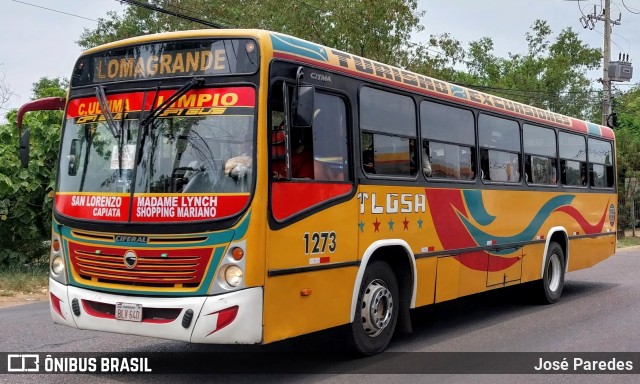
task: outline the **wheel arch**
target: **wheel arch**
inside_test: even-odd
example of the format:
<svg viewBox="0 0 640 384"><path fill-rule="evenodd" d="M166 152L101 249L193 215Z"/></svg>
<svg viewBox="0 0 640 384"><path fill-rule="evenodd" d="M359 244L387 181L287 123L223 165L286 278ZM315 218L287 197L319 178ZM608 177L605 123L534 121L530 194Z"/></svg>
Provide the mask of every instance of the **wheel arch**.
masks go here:
<svg viewBox="0 0 640 384"><path fill-rule="evenodd" d="M350 323L354 321L354 316L360 288L365 271L368 265L377 260L387 261L397 279L401 304L405 302L408 296L409 308L415 308L415 301L417 285L417 278L415 258L410 246L406 241L399 239L388 239L386 240L379 240L372 243L363 254L353 287L350 314ZM398 257L398 254L405 256Z"/></svg>
<svg viewBox="0 0 640 384"><path fill-rule="evenodd" d="M554 242L558 243L563 251L564 255L564 266L565 272L568 272L569 258L569 243L568 234L565 228L560 226L556 226L558 227L553 227L548 231L545 244L542 261L540 272L540 277L542 280L544 273L544 268L548 255L548 250L551 243Z"/></svg>

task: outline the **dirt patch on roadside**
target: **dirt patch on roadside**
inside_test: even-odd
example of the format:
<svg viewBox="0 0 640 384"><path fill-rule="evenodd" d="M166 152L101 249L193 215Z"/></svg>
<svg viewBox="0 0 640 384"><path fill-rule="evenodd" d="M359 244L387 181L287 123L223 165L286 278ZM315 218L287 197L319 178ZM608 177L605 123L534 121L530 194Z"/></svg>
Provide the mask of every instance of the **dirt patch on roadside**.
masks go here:
<svg viewBox="0 0 640 384"><path fill-rule="evenodd" d="M0 296L0 308L4 308L9 307L37 302L48 300L48 294L45 292L41 293L30 293L28 294L18 293L12 296Z"/></svg>

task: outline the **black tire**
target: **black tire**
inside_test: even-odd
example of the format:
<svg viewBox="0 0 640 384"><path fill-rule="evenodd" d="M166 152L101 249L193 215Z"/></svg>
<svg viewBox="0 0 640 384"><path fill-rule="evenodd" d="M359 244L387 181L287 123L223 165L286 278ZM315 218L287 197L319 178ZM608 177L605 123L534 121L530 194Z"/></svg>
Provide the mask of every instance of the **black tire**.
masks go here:
<svg viewBox="0 0 640 384"><path fill-rule="evenodd" d="M357 353L363 355L372 355L383 351L389 343L393 335L397 322L400 306L399 291L396 277L391 268L385 261L374 261L365 271L359 291L357 305L355 309L354 320L350 325L351 347Z"/></svg>
<svg viewBox="0 0 640 384"><path fill-rule="evenodd" d="M552 242L549 246L546 259L544 265L543 279L538 282L538 297L540 302L544 304L551 304L557 302L561 296L564 284L565 268L565 258L564 253L559 244Z"/></svg>

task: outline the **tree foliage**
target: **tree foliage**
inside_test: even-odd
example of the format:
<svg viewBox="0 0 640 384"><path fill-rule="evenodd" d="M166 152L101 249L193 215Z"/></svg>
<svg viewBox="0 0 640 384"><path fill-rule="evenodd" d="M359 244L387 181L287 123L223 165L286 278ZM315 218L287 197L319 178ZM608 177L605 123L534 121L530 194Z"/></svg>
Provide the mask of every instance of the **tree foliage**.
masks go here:
<svg viewBox="0 0 640 384"><path fill-rule="evenodd" d="M599 115L594 110L594 91L585 72L600 66L602 55L600 49L588 47L571 28L564 29L554 38L552 30L546 21L536 20L525 37L527 53L509 53L507 58L495 56L493 39L484 37L470 43L467 50L450 34L431 36L425 43L417 44L411 42L411 36L424 29L419 20L425 13L419 10L417 0L356 0L347 2L335 0L309 0L302 2L284 2L280 0L264 0L256 3L245 0L228 1L176 0L149 0L152 5L232 27L268 29L285 33L392 65L400 66L419 73L475 87L487 92L556 112L581 118L599 120ZM122 38L145 34L206 27L197 23L130 5L122 15L110 13L106 19L100 19L97 29L85 30L79 42L84 49Z"/></svg>
<svg viewBox="0 0 640 384"><path fill-rule="evenodd" d="M263 0L258 2L245 0L149 0L151 5L188 15L196 15L201 19L230 27L267 29L288 34L394 65L403 65L408 62L409 42L412 34L421 30L420 17L424 14L417 10L417 0L307 0L303 2L284 2L280 0ZM81 47L86 48L123 38L159 32L208 28L203 25L169 15L151 11L140 7L128 6L122 15L112 12L105 19L99 19L98 27L92 30L85 29L78 43Z"/></svg>
<svg viewBox="0 0 640 384"><path fill-rule="evenodd" d="M553 32L546 21L536 20L525 37L527 53L509 53L507 58L498 57L493 53L494 47L492 39L486 37L470 43L469 49L462 54L467 70L457 72L451 80L461 83L469 84L487 92L566 115L597 121L600 115L594 113L594 92L586 71L598 68L601 64L602 54L598 48L591 48L581 41L576 33L570 28L564 29L552 40Z"/></svg>
<svg viewBox="0 0 640 384"><path fill-rule="evenodd" d="M53 199L51 193L55 187L56 166L62 116L62 112L33 112L26 115L24 125L30 129L31 135L30 151L31 159L27 169L21 167L18 155L18 134L16 124L16 110L6 113L7 123L0 126L0 142L4 143L0 148L0 244L4 244L0 251L0 265L4 263L23 263L43 255L43 241L50 237L51 216ZM33 86L33 98L66 95L67 80L42 78Z"/></svg>
<svg viewBox="0 0 640 384"><path fill-rule="evenodd" d="M616 155L618 176L619 204L618 225L619 229L623 230L629 227L631 223L630 216L631 206L631 200L635 199L636 205L640 205L640 200L637 192L634 196L631 186L634 185L624 181L633 178L640 181L640 87L636 86L626 92L617 92L614 101L614 110L617 114L618 118L618 127L616 130Z"/></svg>

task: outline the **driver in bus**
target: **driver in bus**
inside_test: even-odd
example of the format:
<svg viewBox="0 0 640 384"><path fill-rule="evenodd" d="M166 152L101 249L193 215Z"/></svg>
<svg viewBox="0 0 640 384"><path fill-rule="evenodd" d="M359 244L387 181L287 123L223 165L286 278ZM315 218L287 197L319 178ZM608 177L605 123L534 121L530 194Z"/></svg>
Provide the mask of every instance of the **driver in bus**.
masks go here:
<svg viewBox="0 0 640 384"><path fill-rule="evenodd" d="M291 178L314 179L314 163L311 132L305 132L305 128L292 128L291 131ZM273 162L273 168L274 180L286 179L286 162L283 161ZM283 127L283 122L279 127Z"/></svg>

